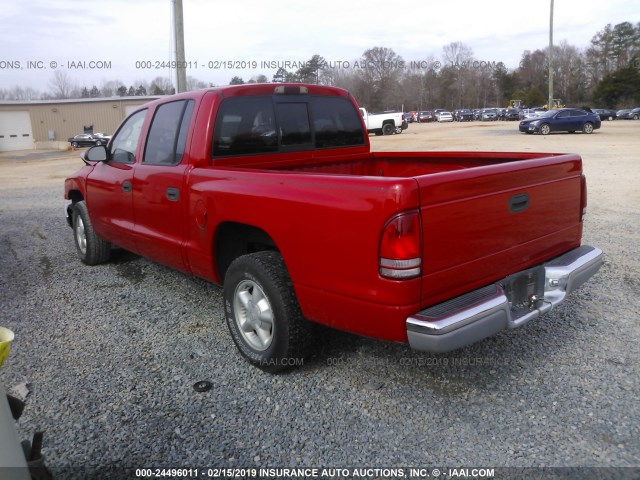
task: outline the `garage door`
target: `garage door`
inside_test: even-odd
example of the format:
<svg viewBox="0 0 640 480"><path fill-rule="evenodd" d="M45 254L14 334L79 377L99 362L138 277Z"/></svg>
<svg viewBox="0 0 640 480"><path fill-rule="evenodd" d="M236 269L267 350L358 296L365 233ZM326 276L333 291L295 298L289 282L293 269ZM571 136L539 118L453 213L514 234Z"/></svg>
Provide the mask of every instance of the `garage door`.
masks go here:
<svg viewBox="0 0 640 480"><path fill-rule="evenodd" d="M0 152L9 151L31 149L33 148L33 137L30 116L28 111L12 111L10 112L0 112Z"/></svg>

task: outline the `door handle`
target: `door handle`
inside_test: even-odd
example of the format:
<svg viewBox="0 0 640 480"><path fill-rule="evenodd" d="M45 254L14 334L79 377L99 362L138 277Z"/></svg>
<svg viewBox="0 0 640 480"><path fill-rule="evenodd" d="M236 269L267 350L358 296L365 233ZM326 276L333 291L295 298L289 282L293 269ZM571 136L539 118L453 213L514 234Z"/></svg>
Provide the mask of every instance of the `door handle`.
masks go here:
<svg viewBox="0 0 640 480"><path fill-rule="evenodd" d="M168 200L173 201L178 201L179 197L179 189L174 187L168 187L166 191L166 196Z"/></svg>
<svg viewBox="0 0 640 480"><path fill-rule="evenodd" d="M525 193L519 194L512 196L509 200L509 210L513 213L517 213L526 210L529 206L529 195Z"/></svg>
<svg viewBox="0 0 640 480"><path fill-rule="evenodd" d="M122 182L122 191L126 193L128 193L132 191L132 185L131 181L126 180Z"/></svg>

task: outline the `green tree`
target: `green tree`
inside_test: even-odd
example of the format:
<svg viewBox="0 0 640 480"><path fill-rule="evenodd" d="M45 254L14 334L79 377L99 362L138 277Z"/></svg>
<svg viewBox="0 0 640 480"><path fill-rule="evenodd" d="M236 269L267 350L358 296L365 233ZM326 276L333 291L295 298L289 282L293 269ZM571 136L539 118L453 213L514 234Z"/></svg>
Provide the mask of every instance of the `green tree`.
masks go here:
<svg viewBox="0 0 640 480"><path fill-rule="evenodd" d="M122 85L121 86L117 88L117 92L120 97L122 97L126 96L127 92L126 86Z"/></svg>
<svg viewBox="0 0 640 480"><path fill-rule="evenodd" d="M241 85L245 83L243 79L242 78L238 76L234 76L230 81L229 85Z"/></svg>
<svg viewBox="0 0 640 480"><path fill-rule="evenodd" d="M287 72L287 70L282 67L280 67L273 76L272 81L274 83L282 83L286 82L289 77L289 72Z"/></svg>
<svg viewBox="0 0 640 480"><path fill-rule="evenodd" d="M155 81L151 83L150 88L151 94L155 96L161 95L165 95L165 92Z"/></svg>
<svg viewBox="0 0 640 480"><path fill-rule="evenodd" d="M299 69L296 73L298 81L304 83L314 83L319 84L322 73L326 67L327 63L323 57L315 53L310 60L306 62L304 66Z"/></svg>
<svg viewBox="0 0 640 480"><path fill-rule="evenodd" d="M633 62L627 66L605 76L598 85L594 93L594 100L604 105L609 108L613 108L617 106L636 105L640 102L640 70Z"/></svg>
<svg viewBox="0 0 640 480"><path fill-rule="evenodd" d="M539 106L543 105L547 103L547 97L543 93L537 86L533 86L528 90L524 100L525 100L526 105L532 107Z"/></svg>

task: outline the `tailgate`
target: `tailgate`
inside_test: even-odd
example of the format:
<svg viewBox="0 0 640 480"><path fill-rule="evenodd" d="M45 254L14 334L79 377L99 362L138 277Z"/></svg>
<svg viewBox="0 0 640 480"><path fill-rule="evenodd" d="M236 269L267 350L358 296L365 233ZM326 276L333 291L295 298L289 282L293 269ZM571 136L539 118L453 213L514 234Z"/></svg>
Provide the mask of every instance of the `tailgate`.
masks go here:
<svg viewBox="0 0 640 480"><path fill-rule="evenodd" d="M582 229L581 216L581 157L571 154L514 161L416 177L419 185L423 234L423 257L422 306L428 306L501 279L511 274L542 262L580 245Z"/></svg>

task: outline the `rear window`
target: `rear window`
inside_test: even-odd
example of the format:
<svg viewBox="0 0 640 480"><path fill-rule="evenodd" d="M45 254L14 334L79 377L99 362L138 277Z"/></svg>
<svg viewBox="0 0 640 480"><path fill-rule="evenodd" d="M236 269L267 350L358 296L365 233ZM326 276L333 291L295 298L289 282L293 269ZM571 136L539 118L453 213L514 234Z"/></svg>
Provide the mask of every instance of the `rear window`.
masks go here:
<svg viewBox="0 0 640 480"><path fill-rule="evenodd" d="M290 96L285 95L273 97L243 97L224 99L219 109L214 127L213 144L213 156L249 155L301 150L356 146L365 145L365 139L358 112L346 98L322 96Z"/></svg>

